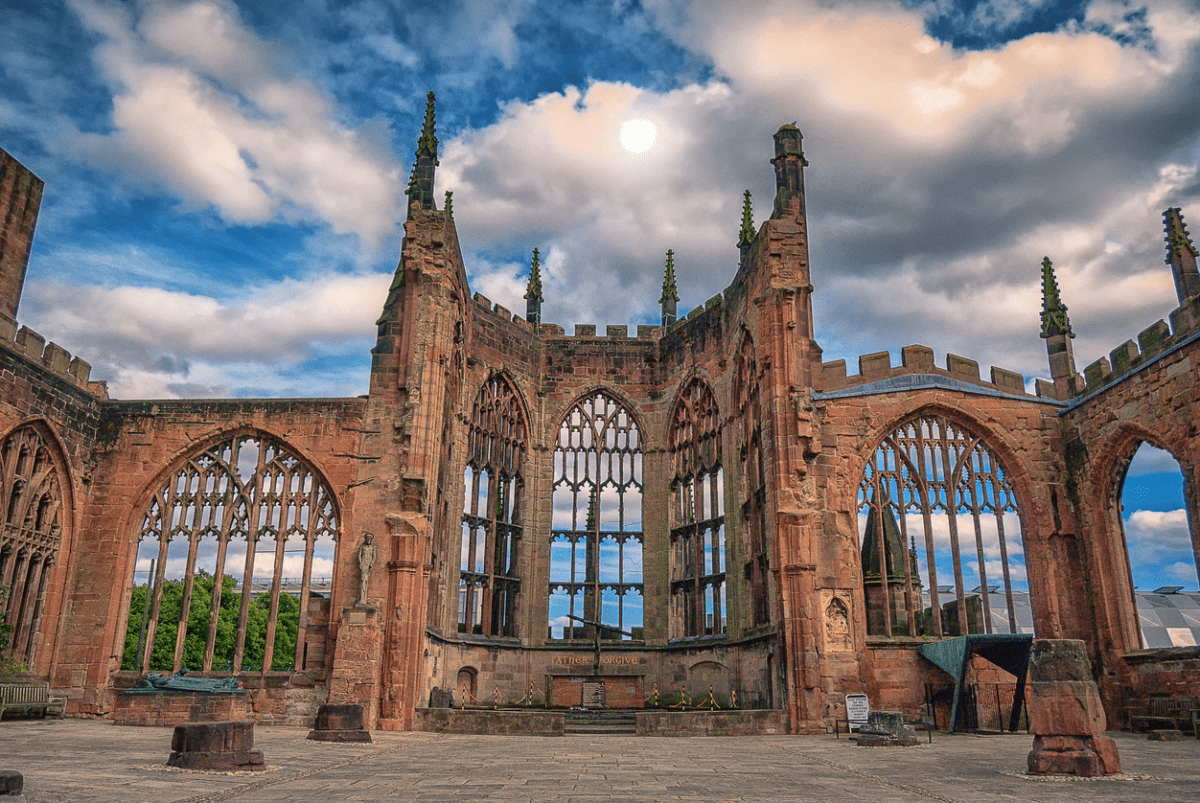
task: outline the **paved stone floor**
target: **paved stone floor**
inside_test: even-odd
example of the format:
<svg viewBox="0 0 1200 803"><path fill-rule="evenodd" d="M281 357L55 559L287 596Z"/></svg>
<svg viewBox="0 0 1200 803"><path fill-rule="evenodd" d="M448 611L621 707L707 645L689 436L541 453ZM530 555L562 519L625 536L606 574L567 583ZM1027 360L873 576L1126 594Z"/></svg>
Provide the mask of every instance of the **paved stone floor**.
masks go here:
<svg viewBox="0 0 1200 803"><path fill-rule="evenodd" d="M256 727L255 742L271 771L253 774L211 774L165 768L172 729L116 726L96 720L0 722L0 768L24 773L24 802L167 803L233 801L240 803L286 803L350 801L680 801L962 801L968 803L999 801L1143 801L1147 803L1194 803L1200 799L1200 740L1155 744L1140 736L1115 733L1127 777L1119 780L1032 780L1022 775L1032 739L1028 735L952 736L935 734L933 744L907 749L861 748L833 737L653 738L599 736L535 737L492 737L375 733L373 746L307 743L304 730Z"/></svg>

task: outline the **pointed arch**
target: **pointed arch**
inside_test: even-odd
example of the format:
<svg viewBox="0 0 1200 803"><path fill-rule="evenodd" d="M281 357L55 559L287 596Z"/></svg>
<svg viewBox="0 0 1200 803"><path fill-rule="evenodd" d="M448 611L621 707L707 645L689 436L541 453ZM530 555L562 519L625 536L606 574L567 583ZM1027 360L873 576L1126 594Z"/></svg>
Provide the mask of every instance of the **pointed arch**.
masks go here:
<svg viewBox="0 0 1200 803"><path fill-rule="evenodd" d="M21 663L31 663L39 643L47 592L52 573L58 564L73 518L69 477L64 454L58 439L43 420L26 421L12 429L0 444L0 513L4 525L0 533L0 584L7 592L0 602L0 623L10 627L9 651Z"/></svg>
<svg viewBox="0 0 1200 803"><path fill-rule="evenodd" d="M122 666L127 669L233 669L286 669L319 668L307 657L308 602L315 586L331 587L338 535L339 505L327 481L313 463L280 438L260 431L242 428L223 432L172 462L145 491L135 530L139 544L130 581L131 595ZM329 577L314 577L314 569Z"/></svg>
<svg viewBox="0 0 1200 803"><path fill-rule="evenodd" d="M1159 605L1170 605L1173 600L1186 600L1187 587L1195 584L1200 573L1200 507L1195 478L1190 476L1186 461L1180 459L1178 444L1167 443L1161 436L1133 422L1124 422L1102 443L1095 461L1095 510L1101 511L1101 542L1095 545L1101 556L1108 556L1112 566L1115 624L1120 631L1125 650L1171 646L1195 640L1195 633L1183 628L1170 632L1160 621L1158 604L1148 611L1140 610L1138 596L1173 587L1181 595L1159 598ZM1177 470L1183 504L1182 522L1164 515L1152 516L1139 527L1136 511L1127 518L1124 503L1124 494L1134 459L1144 445L1160 450L1171 457ZM1159 563L1159 575L1155 581L1139 589L1138 579L1167 554L1175 558L1168 574ZM1139 530L1154 536L1139 538ZM1188 546L1181 548L1180 542L1186 540Z"/></svg>
<svg viewBox="0 0 1200 803"><path fill-rule="evenodd" d="M616 630L605 630L604 638L641 638L643 585L642 476L643 439L641 427L629 404L623 403L613 391L595 389L577 398L562 416L556 437L553 458L549 600L550 638L590 638L594 630L583 621L602 623Z"/></svg>
<svg viewBox="0 0 1200 803"><path fill-rule="evenodd" d="M763 450L761 381L754 340L749 331L743 327L734 376L734 407L738 412L738 451L739 491L737 500L745 533L742 559L748 604L746 608L747 627L764 626L770 622L769 591L770 561L768 539L768 515L766 458Z"/></svg>
<svg viewBox="0 0 1200 803"><path fill-rule="evenodd" d="M477 394L467 426L467 457L463 475L464 496L460 566L458 628L460 632L497 636L517 636L517 607L521 584L519 572L519 549L522 535L525 455L528 449L527 418L520 396L507 376L498 371L484 382Z"/></svg>
<svg viewBox="0 0 1200 803"><path fill-rule="evenodd" d="M869 633L877 635L951 635L1032 632L1019 503L1013 478L985 430L937 408L925 406L891 423L863 464L856 505L860 524L860 551Z"/></svg>
<svg viewBox="0 0 1200 803"><path fill-rule="evenodd" d="M675 638L722 635L726 626L726 538L724 500L724 473L722 465L720 415L712 389L700 376L694 376L686 382L676 398L668 434L668 443L673 457L675 473L671 485L673 502L670 515L671 601L670 633Z"/></svg>

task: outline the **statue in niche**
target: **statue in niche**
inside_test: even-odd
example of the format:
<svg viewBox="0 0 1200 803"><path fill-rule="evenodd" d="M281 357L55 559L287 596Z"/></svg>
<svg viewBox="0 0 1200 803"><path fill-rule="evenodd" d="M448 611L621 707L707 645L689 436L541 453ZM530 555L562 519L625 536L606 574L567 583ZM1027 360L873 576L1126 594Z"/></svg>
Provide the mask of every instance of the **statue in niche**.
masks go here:
<svg viewBox="0 0 1200 803"><path fill-rule="evenodd" d="M373 543L374 535L368 531L364 536L363 542L358 551L358 560L360 572L359 585L359 591L357 605L361 607L369 607L367 600L367 588L369 576L376 558L376 548Z"/></svg>
<svg viewBox="0 0 1200 803"><path fill-rule="evenodd" d="M825 616L826 644L831 651L847 651L852 649L848 612L845 604L839 597L833 597L826 609Z"/></svg>

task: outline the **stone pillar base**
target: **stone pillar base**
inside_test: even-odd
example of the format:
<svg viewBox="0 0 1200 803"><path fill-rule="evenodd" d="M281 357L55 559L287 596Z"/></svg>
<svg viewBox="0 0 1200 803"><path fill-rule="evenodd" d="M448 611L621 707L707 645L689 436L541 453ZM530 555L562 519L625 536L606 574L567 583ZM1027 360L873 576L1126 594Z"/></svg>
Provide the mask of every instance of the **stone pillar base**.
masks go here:
<svg viewBox="0 0 1200 803"><path fill-rule="evenodd" d="M253 748L253 722L216 722L180 725L175 728L172 739L172 752L167 764L176 768L213 771L265 771L265 766L262 752Z"/></svg>
<svg viewBox="0 0 1200 803"><path fill-rule="evenodd" d="M308 735L308 740L318 741L371 743L372 739L369 732L364 727L363 706L356 704L328 704L320 707L316 717L315 728Z"/></svg>
<svg viewBox="0 0 1200 803"><path fill-rule="evenodd" d="M1093 777L1121 772L1118 750L1113 740L1107 736L1096 735L1092 736L1035 736L1033 748L1028 755L1028 775L1073 775L1083 777Z"/></svg>

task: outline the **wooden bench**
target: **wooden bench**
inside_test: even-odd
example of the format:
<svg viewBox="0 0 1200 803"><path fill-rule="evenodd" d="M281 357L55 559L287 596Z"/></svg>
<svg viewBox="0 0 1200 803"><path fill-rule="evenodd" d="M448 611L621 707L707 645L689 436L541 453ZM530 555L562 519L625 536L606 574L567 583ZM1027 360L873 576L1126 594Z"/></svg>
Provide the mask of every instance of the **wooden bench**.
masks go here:
<svg viewBox="0 0 1200 803"><path fill-rule="evenodd" d="M9 711L31 714L39 714L43 719L49 714L62 718L66 701L59 697L51 696L48 683L36 681L0 681L0 719Z"/></svg>
<svg viewBox="0 0 1200 803"><path fill-rule="evenodd" d="M1129 712L1130 727L1133 731L1166 729L1190 731L1200 739L1200 703L1190 698L1164 697L1152 697L1145 701L1138 701L1130 705Z"/></svg>

